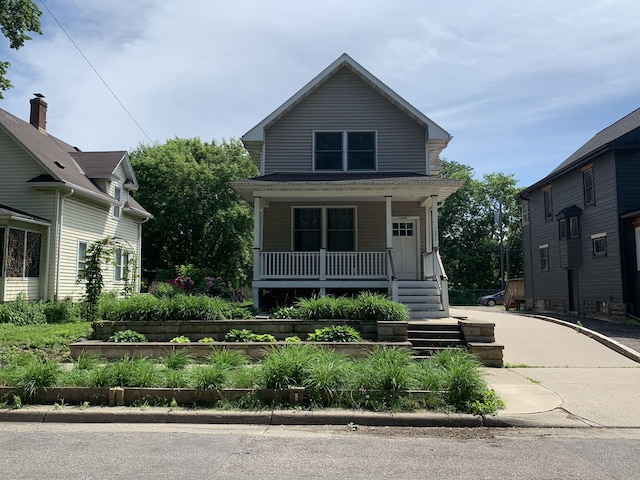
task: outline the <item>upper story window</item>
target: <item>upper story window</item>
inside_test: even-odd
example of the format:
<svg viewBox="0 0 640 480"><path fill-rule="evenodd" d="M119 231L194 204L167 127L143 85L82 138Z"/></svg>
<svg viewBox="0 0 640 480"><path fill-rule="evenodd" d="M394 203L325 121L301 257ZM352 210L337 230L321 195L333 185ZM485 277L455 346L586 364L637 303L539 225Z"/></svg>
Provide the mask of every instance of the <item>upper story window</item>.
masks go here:
<svg viewBox="0 0 640 480"><path fill-rule="evenodd" d="M589 166L583 170L583 182L584 198L584 202L585 206L595 204L595 185L594 180L593 167Z"/></svg>
<svg viewBox="0 0 640 480"><path fill-rule="evenodd" d="M371 171L376 170L376 132L372 131L316 131L314 135L314 170L359 171Z"/></svg>
<svg viewBox="0 0 640 480"><path fill-rule="evenodd" d="M523 200L521 205L522 211L522 224L524 225L528 225L529 223L530 212L529 205L529 201L527 200Z"/></svg>
<svg viewBox="0 0 640 480"><path fill-rule="evenodd" d="M127 280L128 276L128 270L129 256L127 251L123 249L116 249L115 253L114 276L114 281L123 281Z"/></svg>
<svg viewBox="0 0 640 480"><path fill-rule="evenodd" d="M114 189L114 199L119 203L113 207L113 217L118 219L121 215L121 207L120 203L122 199L122 190L120 186L115 186Z"/></svg>
<svg viewBox="0 0 640 480"><path fill-rule="evenodd" d="M545 220L549 220L553 219L552 193L551 185L550 187L545 188L544 193L544 206Z"/></svg>

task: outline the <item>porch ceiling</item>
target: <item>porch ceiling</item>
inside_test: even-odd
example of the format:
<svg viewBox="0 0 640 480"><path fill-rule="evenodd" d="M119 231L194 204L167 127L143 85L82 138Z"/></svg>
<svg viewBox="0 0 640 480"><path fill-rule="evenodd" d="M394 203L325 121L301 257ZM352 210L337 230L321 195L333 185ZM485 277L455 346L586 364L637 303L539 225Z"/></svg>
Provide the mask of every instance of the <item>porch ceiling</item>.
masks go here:
<svg viewBox="0 0 640 480"><path fill-rule="evenodd" d="M252 203L254 197L260 197L265 200L292 201L303 199L318 200L334 200L349 199L361 201L382 201L386 195L398 201L424 201L434 195L438 197L438 201L442 201L461 187L464 182L438 177L407 173L396 174L372 173L359 174L341 173L330 174L318 173L299 173L277 174L231 182L231 186L240 194L245 201Z"/></svg>

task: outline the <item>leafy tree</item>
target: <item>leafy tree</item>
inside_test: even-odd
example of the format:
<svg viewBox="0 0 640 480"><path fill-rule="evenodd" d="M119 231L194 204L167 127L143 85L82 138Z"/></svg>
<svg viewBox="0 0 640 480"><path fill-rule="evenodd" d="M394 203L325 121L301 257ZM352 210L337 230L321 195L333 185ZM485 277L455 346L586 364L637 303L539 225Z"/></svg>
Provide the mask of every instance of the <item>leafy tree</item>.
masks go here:
<svg viewBox="0 0 640 480"><path fill-rule="evenodd" d="M252 245L253 215L251 210L229 186L230 181L255 176L259 173L253 161L238 140L204 143L199 138L187 139L175 138L162 145L140 145L130 156L140 184L136 198L156 217L143 225L143 264L146 270L167 278L168 272L175 273L178 266L187 265L210 272L211 276L221 277L236 287L245 283L252 264Z"/></svg>
<svg viewBox="0 0 640 480"><path fill-rule="evenodd" d="M22 47L26 41L32 38L27 34L30 32L41 34L41 28L40 19L42 12L33 0L0 0L0 29L2 33L9 41L9 48L17 50ZM10 63L5 61L0 61L0 99L4 98L3 93L13 86L6 75Z"/></svg>
<svg viewBox="0 0 640 480"><path fill-rule="evenodd" d="M518 190L514 176L500 173L486 174L482 181L473 178L473 168L453 161L442 160L442 176L465 181L464 186L447 199L439 211L439 228L441 236L440 248L451 286L461 288L500 287L500 233L499 210L502 203L502 232L506 257L506 251L511 248L510 263L510 277L522 275L521 232L519 203L517 199Z"/></svg>

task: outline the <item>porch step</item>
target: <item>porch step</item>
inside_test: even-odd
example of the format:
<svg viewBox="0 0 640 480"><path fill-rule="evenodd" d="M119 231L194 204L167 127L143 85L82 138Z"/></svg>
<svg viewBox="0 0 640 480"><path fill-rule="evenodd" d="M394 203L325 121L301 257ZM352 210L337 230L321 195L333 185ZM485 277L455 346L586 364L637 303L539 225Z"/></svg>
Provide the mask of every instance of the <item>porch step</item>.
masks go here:
<svg viewBox="0 0 640 480"><path fill-rule="evenodd" d="M433 280L428 280L424 281L398 281L398 301L408 307L412 319L435 318L443 318L446 316L443 307L438 283Z"/></svg>
<svg viewBox="0 0 640 480"><path fill-rule="evenodd" d="M460 326L456 323L448 322L438 323L437 322L409 322L407 336L412 345L413 354L415 359L420 359L427 358L436 353L443 350L453 348L462 349L467 347Z"/></svg>

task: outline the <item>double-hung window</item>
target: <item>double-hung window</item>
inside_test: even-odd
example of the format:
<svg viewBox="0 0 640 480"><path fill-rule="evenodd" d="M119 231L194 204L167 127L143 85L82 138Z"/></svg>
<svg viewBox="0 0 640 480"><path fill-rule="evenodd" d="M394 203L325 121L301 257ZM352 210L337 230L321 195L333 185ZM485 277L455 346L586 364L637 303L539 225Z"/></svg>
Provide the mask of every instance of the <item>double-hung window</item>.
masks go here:
<svg viewBox="0 0 640 480"><path fill-rule="evenodd" d="M77 264L77 279L83 279L86 266L87 253L88 243L85 241L78 241Z"/></svg>
<svg viewBox="0 0 640 480"><path fill-rule="evenodd" d="M120 204L122 196L122 190L120 186L115 186L114 189L114 199L119 203L113 207L113 217L118 219L121 215L121 204Z"/></svg>
<svg viewBox="0 0 640 480"><path fill-rule="evenodd" d="M314 170L319 171L327 170L338 171L376 171L376 132L372 131L315 131L314 136Z"/></svg>
<svg viewBox="0 0 640 480"><path fill-rule="evenodd" d="M116 249L115 254L115 275L114 277L115 281L126 281L128 274L128 254L126 250L122 249Z"/></svg>
<svg viewBox="0 0 640 480"><path fill-rule="evenodd" d="M552 192L551 185L550 187L545 188L544 193L544 210L545 220L553 220Z"/></svg>
<svg viewBox="0 0 640 480"><path fill-rule="evenodd" d="M590 167L583 169L583 182L584 198L584 202L585 206L595 204L595 187L593 171L593 167Z"/></svg>
<svg viewBox="0 0 640 480"><path fill-rule="evenodd" d="M293 219L293 251L318 251L323 247L330 251L355 251L355 207L334 207L294 208Z"/></svg>
<svg viewBox="0 0 640 480"><path fill-rule="evenodd" d="M548 271L549 269L549 251L548 244L544 244L539 246L540 258L540 270L543 271Z"/></svg>

